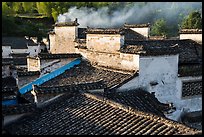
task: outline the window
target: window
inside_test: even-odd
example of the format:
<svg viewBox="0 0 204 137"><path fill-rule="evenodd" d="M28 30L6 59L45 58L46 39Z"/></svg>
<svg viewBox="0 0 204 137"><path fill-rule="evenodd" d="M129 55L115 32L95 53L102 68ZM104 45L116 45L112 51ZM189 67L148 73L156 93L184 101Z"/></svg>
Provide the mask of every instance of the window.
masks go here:
<svg viewBox="0 0 204 137"><path fill-rule="evenodd" d="M35 51L36 53L36 48Z"/></svg>

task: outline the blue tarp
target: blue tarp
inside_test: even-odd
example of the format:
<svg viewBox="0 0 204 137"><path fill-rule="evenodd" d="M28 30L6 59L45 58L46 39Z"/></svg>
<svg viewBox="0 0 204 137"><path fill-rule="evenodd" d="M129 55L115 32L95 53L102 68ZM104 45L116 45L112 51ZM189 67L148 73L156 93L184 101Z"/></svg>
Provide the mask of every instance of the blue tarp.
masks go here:
<svg viewBox="0 0 204 137"><path fill-rule="evenodd" d="M61 74L67 70L71 68L75 65L76 65L80 64L81 60L81 58L78 58L73 61L63 66L62 67L55 70L48 74L46 74L43 76L39 78L38 78L30 83L26 85L19 89L19 91L21 94L25 94L27 92L32 90L32 85L34 84L36 85L40 85L53 78Z"/></svg>

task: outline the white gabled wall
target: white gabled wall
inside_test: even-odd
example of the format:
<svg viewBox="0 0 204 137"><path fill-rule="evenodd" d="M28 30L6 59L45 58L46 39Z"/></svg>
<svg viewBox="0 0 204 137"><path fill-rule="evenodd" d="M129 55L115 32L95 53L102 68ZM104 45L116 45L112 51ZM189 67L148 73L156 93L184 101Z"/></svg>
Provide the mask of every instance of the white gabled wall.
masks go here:
<svg viewBox="0 0 204 137"><path fill-rule="evenodd" d="M191 39L198 42L202 42L202 34L180 34L180 38L181 40L184 39Z"/></svg>
<svg viewBox="0 0 204 137"><path fill-rule="evenodd" d="M2 57L5 58L10 58L11 56L10 57L11 50L11 46L2 46Z"/></svg>
<svg viewBox="0 0 204 137"><path fill-rule="evenodd" d="M132 30L148 38L149 36L150 28L148 27L144 27L142 28L129 28Z"/></svg>
<svg viewBox="0 0 204 137"><path fill-rule="evenodd" d="M139 74L139 85L144 88L148 91L151 92L155 92L156 98L158 98L158 100L164 103L171 101L169 98L170 96L174 97L178 90L176 84L177 84L178 66L178 55L169 55L171 56L165 55L167 56L150 56L146 57L146 56L140 58L139 67L140 65ZM158 83L157 85L153 85L152 87L151 83Z"/></svg>

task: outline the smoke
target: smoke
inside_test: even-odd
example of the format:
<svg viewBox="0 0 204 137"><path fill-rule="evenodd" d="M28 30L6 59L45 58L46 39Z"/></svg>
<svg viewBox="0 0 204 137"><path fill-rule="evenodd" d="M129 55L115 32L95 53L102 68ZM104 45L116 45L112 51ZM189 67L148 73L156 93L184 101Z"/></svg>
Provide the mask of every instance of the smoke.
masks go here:
<svg viewBox="0 0 204 137"><path fill-rule="evenodd" d="M162 18L164 18L167 22L172 23L178 23L179 19L187 15L193 10L198 10L202 9L202 2L149 2L141 7L141 3L137 2L132 3L134 4L129 5L127 4L119 9L114 10L110 12L110 7L103 7L97 10L96 10L92 8L82 7L78 9L76 8L78 7L71 7L68 11L67 13L61 14L58 17L58 22L64 22L72 20L73 21L77 18L80 25L79 27L110 27L108 28L115 27L120 27L125 23L135 24L140 23L152 23L156 20Z"/></svg>

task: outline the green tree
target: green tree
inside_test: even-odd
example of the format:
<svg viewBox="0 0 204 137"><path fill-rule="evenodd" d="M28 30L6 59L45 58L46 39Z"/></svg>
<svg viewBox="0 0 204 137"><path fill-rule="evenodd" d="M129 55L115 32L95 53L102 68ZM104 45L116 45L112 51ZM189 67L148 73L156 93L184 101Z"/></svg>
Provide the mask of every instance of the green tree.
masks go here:
<svg viewBox="0 0 204 137"><path fill-rule="evenodd" d="M7 5L7 2L2 2L2 14L7 15L11 13L12 13L12 12L11 8Z"/></svg>
<svg viewBox="0 0 204 137"><path fill-rule="evenodd" d="M201 29L202 27L202 21L201 14L197 11L192 11L189 15L185 17L182 23L182 28L185 29Z"/></svg>
<svg viewBox="0 0 204 137"><path fill-rule="evenodd" d="M163 19L159 19L155 21L151 29L150 35L151 34L153 36L167 36L168 34L168 29L166 23L167 22Z"/></svg>
<svg viewBox="0 0 204 137"><path fill-rule="evenodd" d="M12 9L17 13L24 13L24 9L22 5L22 2L13 2L12 5Z"/></svg>
<svg viewBox="0 0 204 137"><path fill-rule="evenodd" d="M27 12L31 13L36 9L36 5L35 2L22 2L22 6L23 6L25 12Z"/></svg>
<svg viewBox="0 0 204 137"><path fill-rule="evenodd" d="M58 16L58 12L53 8L52 9L52 16L55 22L56 22Z"/></svg>
<svg viewBox="0 0 204 137"><path fill-rule="evenodd" d="M52 14L51 5L53 3L49 2L36 2L36 8L37 6L38 13L46 15L47 17L51 17L52 16L51 12Z"/></svg>

